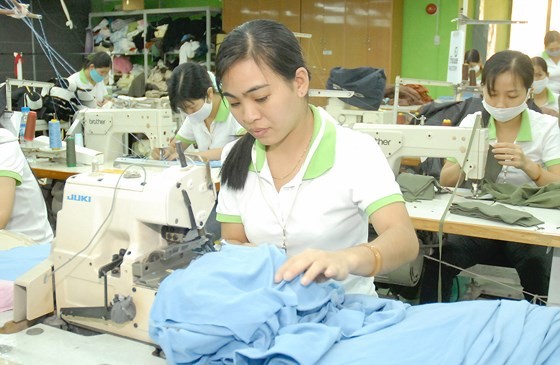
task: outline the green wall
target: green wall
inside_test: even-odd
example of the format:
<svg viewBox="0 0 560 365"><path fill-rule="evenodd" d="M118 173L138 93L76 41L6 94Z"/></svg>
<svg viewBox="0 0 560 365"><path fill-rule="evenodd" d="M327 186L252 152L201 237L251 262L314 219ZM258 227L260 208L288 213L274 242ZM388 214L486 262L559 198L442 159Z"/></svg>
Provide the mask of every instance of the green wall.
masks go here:
<svg viewBox="0 0 560 365"><path fill-rule="evenodd" d="M403 7L403 45L402 52L401 77L445 81L447 76L447 64L451 31L457 30L457 23L451 20L458 17L460 0L443 0L439 1L421 0L404 0ZM431 96L435 99L441 96L453 95L453 89L444 87L429 87ZM428 4L439 2L438 11L434 16L426 13L425 9ZM434 44L434 38L436 34L436 24L439 20L438 32L440 39L439 45ZM470 40L467 36L466 50L470 44Z"/></svg>

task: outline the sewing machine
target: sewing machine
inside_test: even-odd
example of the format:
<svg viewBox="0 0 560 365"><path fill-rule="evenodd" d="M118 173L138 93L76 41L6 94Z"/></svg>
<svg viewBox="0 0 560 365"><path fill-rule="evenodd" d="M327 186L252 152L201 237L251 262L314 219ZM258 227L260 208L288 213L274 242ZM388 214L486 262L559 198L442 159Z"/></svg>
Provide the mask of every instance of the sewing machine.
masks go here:
<svg viewBox="0 0 560 365"><path fill-rule="evenodd" d="M38 136L32 141L26 141L21 144L21 148L26 158L31 159L48 158L52 160L66 161L66 145L65 141L62 141L62 148L58 150L54 150L50 148L48 136ZM89 165L96 164L103 165L104 161L104 156L101 152L88 148L80 146L75 146L76 157L76 161L78 164Z"/></svg>
<svg viewBox="0 0 560 365"><path fill-rule="evenodd" d="M378 111L360 109L353 107L339 99L335 97L330 97L325 108L330 115L342 125L346 125L351 126L356 123L379 124L396 124L396 118L393 118L393 113L390 111L376 110Z"/></svg>
<svg viewBox="0 0 560 365"><path fill-rule="evenodd" d="M489 146L488 141L488 130L480 127L480 115L478 115L474 128L449 127L445 126L391 125L384 125L360 123L354 124L353 129L369 134L375 138L386 157L395 175L399 174L401 158L406 157L429 157L454 158L461 166L467 180L472 182L474 196L478 191L478 184L484 177Z"/></svg>
<svg viewBox="0 0 560 365"><path fill-rule="evenodd" d="M190 165L185 167L174 166L161 170L147 170L140 166L132 166L123 171L86 173L73 176L65 184L63 206L58 215L57 230L50 259L16 280L14 292L14 321L30 320L55 311L64 321L101 332L111 333L145 342L151 342L148 333L148 323L151 306L161 281L175 269L186 267L192 259L205 252L213 250L213 239L204 233L204 226L215 203L216 191L210 177L208 166ZM53 292L56 300L56 309L53 304Z"/></svg>
<svg viewBox="0 0 560 365"><path fill-rule="evenodd" d="M177 124L173 119L171 109L167 108L139 109L87 109L81 110L75 115L84 130L84 145L89 148L103 152L105 157L105 161L112 161L124 155L128 155L128 135L134 133L141 133L146 135L149 140L151 149L168 147L176 132Z"/></svg>
<svg viewBox="0 0 560 365"><path fill-rule="evenodd" d="M455 158L461 165L467 179L471 181L473 189L473 195L477 196L479 183L484 177L489 146L487 136L488 130L480 127L480 115L478 115L474 129L467 128L440 126L396 125L387 125L358 123L354 124L353 129L366 133L374 137L385 155L395 175L399 174L402 157L428 157ZM375 277L376 282L406 286L412 286L416 285L421 275L423 263L423 254L422 249L416 260L399 268L392 272Z"/></svg>

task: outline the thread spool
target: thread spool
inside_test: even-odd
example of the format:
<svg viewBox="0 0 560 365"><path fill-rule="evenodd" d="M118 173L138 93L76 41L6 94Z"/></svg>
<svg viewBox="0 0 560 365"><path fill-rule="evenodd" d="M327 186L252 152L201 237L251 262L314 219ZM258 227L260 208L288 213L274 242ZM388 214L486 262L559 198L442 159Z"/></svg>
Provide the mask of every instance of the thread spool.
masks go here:
<svg viewBox="0 0 560 365"><path fill-rule="evenodd" d="M27 120L24 136L24 140L27 141L33 141L35 137L36 124L37 114L35 111L30 111L28 115Z"/></svg>
<svg viewBox="0 0 560 365"><path fill-rule="evenodd" d="M74 137L75 139L75 145L80 147L84 147L83 136L83 134L81 133L75 133Z"/></svg>
<svg viewBox="0 0 560 365"><path fill-rule="evenodd" d="M49 133L49 147L54 150L60 150L62 147L62 143L60 126L60 122L56 119L52 119L49 123L48 125Z"/></svg>
<svg viewBox="0 0 560 365"><path fill-rule="evenodd" d="M76 167L76 154L75 143L75 139L73 136L69 136L66 140L66 159L67 167Z"/></svg>

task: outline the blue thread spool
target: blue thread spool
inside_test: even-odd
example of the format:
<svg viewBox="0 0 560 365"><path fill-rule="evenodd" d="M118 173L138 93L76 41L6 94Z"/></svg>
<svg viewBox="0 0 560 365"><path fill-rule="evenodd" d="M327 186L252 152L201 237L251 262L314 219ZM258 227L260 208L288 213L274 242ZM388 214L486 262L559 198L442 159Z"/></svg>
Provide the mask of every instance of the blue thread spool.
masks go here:
<svg viewBox="0 0 560 365"><path fill-rule="evenodd" d="M60 150L62 147L61 130L60 126L60 122L56 119L52 119L49 123L48 125L49 129L49 147L54 150Z"/></svg>

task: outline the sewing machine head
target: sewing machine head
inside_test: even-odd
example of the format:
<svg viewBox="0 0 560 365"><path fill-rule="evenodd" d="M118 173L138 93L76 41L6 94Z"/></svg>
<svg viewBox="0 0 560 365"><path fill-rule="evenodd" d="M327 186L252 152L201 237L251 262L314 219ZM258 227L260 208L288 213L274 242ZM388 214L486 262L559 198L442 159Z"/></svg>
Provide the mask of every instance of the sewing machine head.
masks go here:
<svg viewBox="0 0 560 365"><path fill-rule="evenodd" d="M401 159L405 157L435 157L455 159L461 166L466 178L473 184L473 189L476 196L479 183L484 177L488 151L487 129L480 127L480 114L473 128L469 128L438 126L387 125L358 123L354 125L353 129L366 133L374 137L388 160L395 175L399 174Z"/></svg>
<svg viewBox="0 0 560 365"><path fill-rule="evenodd" d="M167 108L159 108L149 109L87 109L81 110L76 114L76 118L83 127L84 135L84 143L86 147L103 152L106 161L112 161L124 155L128 155L128 134L143 133L149 140L151 149L168 147L176 132L177 124L173 119L171 109Z"/></svg>
<svg viewBox="0 0 560 365"><path fill-rule="evenodd" d="M140 166L130 166L122 175L113 171L74 175L66 181L62 211L58 213L57 232L51 257L55 271L54 278L58 314L67 321L104 332L112 332L149 343L148 320L152 302L161 281L173 270L185 267L200 254L213 249L213 238L205 234L204 226L215 203L216 196L214 185L209 182L206 167L190 165L185 167L175 166L160 170L147 170Z"/></svg>

